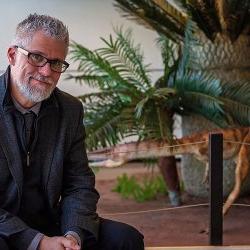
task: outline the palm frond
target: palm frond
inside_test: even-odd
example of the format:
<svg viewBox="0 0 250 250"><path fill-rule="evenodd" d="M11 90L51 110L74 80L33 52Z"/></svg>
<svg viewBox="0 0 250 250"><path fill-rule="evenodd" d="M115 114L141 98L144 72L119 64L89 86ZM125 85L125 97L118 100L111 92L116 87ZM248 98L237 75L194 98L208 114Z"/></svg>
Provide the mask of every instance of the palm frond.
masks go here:
<svg viewBox="0 0 250 250"><path fill-rule="evenodd" d="M121 112L123 108L119 100L114 100L113 98L113 102L100 102L91 103L91 105L85 105L85 117L84 122L86 127L87 135L87 142L88 148L95 148L109 146L113 145L122 139L127 134L127 130L125 125L124 120L121 116Z"/></svg>
<svg viewBox="0 0 250 250"><path fill-rule="evenodd" d="M80 85L87 84L91 87L96 88L100 88L102 86L101 88L104 88L107 86L111 86L115 83L112 83L113 79L112 79L107 75L98 75L74 74L70 74L65 78L66 80L73 79L76 81L76 82L82 84Z"/></svg>
<svg viewBox="0 0 250 250"><path fill-rule="evenodd" d="M86 94L77 97L83 102L85 106L94 107L96 103L105 103L105 105L113 102L113 99L118 100L122 103L124 102L125 104L126 100L127 99L123 99L116 91L109 90L105 90L107 91L94 92Z"/></svg>
<svg viewBox="0 0 250 250"><path fill-rule="evenodd" d="M159 78L155 84L155 87L160 88L168 86L171 84L170 77L171 77L175 78L176 74L177 71L180 65L181 53L181 46L178 44L167 38L166 36L160 35L158 39L157 38L157 43L160 48L163 64L164 68L164 72L163 76Z"/></svg>
<svg viewBox="0 0 250 250"><path fill-rule="evenodd" d="M231 125L242 126L249 126L250 122L250 110L249 105L244 104L237 101L235 101L229 98L222 97L220 98L223 103L223 108L228 117L228 120Z"/></svg>
<svg viewBox="0 0 250 250"><path fill-rule="evenodd" d="M115 42L112 36L107 40L103 38L102 39L108 47L106 48L102 48L97 50L100 56L111 63L111 65L119 71L123 78L131 82L134 86L139 87L144 91L150 86L150 80L148 66L143 64L144 58L143 54L141 50L140 45L135 45L132 39L132 32L129 28L124 32L121 27L120 29L116 28L115 32L117 36Z"/></svg>
<svg viewBox="0 0 250 250"><path fill-rule="evenodd" d="M182 3L181 5L180 2L176 1L177 2L162 0L151 0L160 7L166 14L168 16L174 20L175 20L175 22L184 27L185 26L188 19L188 17L185 8L182 7L184 7Z"/></svg>
<svg viewBox="0 0 250 250"><path fill-rule="evenodd" d="M209 39L214 40L216 36L217 33L221 32L221 26L217 15L215 1L201 0L187 0L186 2L186 6L193 21L194 20L198 26L206 35Z"/></svg>
<svg viewBox="0 0 250 250"><path fill-rule="evenodd" d="M230 37L232 41L235 41L241 33L245 31L245 30L249 30L250 21L249 17L250 13L250 1L242 0L229 0L225 1L217 0L216 3L216 7L218 14L219 19L222 29L222 31Z"/></svg>
<svg viewBox="0 0 250 250"><path fill-rule="evenodd" d="M235 41L238 37L250 24L249 15L250 2L245 0L216 0L212 1L206 0L201 1L193 0L186 0L187 8L189 8L191 15L201 30L203 30L207 37L214 41L216 34L221 32L229 36L232 41Z"/></svg>
<svg viewBox="0 0 250 250"><path fill-rule="evenodd" d="M178 93L178 99L171 105L177 105L172 107L176 112L182 115L185 114L190 114L194 113L199 114L211 121L220 126L227 126L227 120L224 113L223 107L223 103L220 98L222 91L221 86L221 82L217 79L210 75L205 74L200 72L195 72L187 70L184 74L178 74L175 82L174 87Z"/></svg>
<svg viewBox="0 0 250 250"><path fill-rule="evenodd" d="M81 72L83 72L82 77L83 78L87 79L86 75L87 76L91 79L91 76L93 81L93 76L97 79L99 79L99 77L104 77L109 80L108 76L112 75L112 80L111 82L103 81L105 82L99 81L96 82L98 83L100 88L103 89L111 88L117 84L119 82L123 80L119 74L110 64L110 63L102 58L94 51L89 50L81 45L74 42L69 46L71 47L71 51L70 52L72 56L71 58L74 62L78 62L78 66L77 70ZM80 77L79 75L75 77L80 81ZM75 78L72 74L69 78Z"/></svg>
<svg viewBox="0 0 250 250"><path fill-rule="evenodd" d="M242 126L249 126L250 122L250 87L249 82L238 82L234 84L222 83L222 87L221 100L222 100L224 104L224 108L234 122Z"/></svg>
<svg viewBox="0 0 250 250"><path fill-rule="evenodd" d="M173 88L160 88L152 87L147 93L144 98L140 100L137 104L135 108L135 116L138 121L144 126L144 138L165 139L171 141L173 137L173 127L172 129L173 121L172 117L173 113L169 104L168 106L169 101L176 95L176 90Z"/></svg>
<svg viewBox="0 0 250 250"><path fill-rule="evenodd" d="M128 18L138 21L141 24L146 24L146 27L150 27L158 32L158 33L163 34L170 38L174 41L178 41L178 42L182 41L184 33L185 25L186 19L187 21L187 16L182 12L167 2L163 3L162 1L138 0L115 0L119 4L115 4L115 7L122 11L123 15Z"/></svg>
<svg viewBox="0 0 250 250"><path fill-rule="evenodd" d="M199 53L192 53L193 48L200 49L201 51L204 45L200 42L194 34L198 32L198 26L191 19L187 24L185 32L185 36L184 43L182 51L182 55L178 71L180 74L184 74L185 69L199 70L198 71L200 70L200 65L197 64L199 57L198 59Z"/></svg>
<svg viewBox="0 0 250 250"><path fill-rule="evenodd" d="M134 94L140 94L141 91L145 91L150 85L150 78L148 70L148 65L143 65L143 55L140 49L140 46L134 44L131 37L131 31L123 32L121 28L120 30L116 30L116 39L110 36L109 40L102 38L102 39L106 45L106 47L91 51L84 47L74 42L71 45L72 51L71 49L72 60L78 62L78 71L82 73L80 74L69 75L68 78L72 79L72 78L81 83L85 81L88 84L93 87L98 87L103 90L108 89L115 89L118 91L125 90Z"/></svg>
<svg viewBox="0 0 250 250"><path fill-rule="evenodd" d="M137 22L153 29L159 33L165 35L175 42L179 42L183 41L185 28L187 21L191 19L195 22L201 31L213 42L218 33L222 33L229 37L233 42L243 33L249 35L250 21L249 17L250 13L250 1L246 0L175 0L178 6L175 6L167 0L114 0L118 3L115 5L124 15L124 16L137 21Z"/></svg>

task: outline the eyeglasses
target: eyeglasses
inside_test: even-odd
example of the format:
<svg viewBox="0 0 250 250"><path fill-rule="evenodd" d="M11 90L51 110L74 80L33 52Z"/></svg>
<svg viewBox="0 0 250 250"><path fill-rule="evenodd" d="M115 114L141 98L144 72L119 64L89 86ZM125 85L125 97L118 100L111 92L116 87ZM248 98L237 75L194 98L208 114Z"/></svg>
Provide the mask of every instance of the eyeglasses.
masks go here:
<svg viewBox="0 0 250 250"><path fill-rule="evenodd" d="M62 73L66 71L66 70L69 66L69 63L65 62L67 61L63 61L56 59L52 60L45 57L39 54L33 53L26 50L20 47L16 46L15 46L19 52L20 52L28 57L28 62L32 65L38 67L42 67L49 63L50 65L51 70L58 73Z"/></svg>

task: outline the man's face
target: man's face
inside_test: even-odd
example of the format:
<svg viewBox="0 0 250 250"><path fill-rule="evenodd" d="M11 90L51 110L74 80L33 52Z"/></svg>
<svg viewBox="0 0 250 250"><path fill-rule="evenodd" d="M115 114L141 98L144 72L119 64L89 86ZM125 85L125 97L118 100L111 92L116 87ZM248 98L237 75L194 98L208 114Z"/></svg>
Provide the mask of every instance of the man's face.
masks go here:
<svg viewBox="0 0 250 250"><path fill-rule="evenodd" d="M52 71L49 63L46 64L42 67L38 67L31 65L28 61L28 57L19 51L15 48L9 48L8 55L11 67L11 82L12 88L10 89L15 89L14 98L16 94L22 98L30 102L36 103L48 98L56 86L61 74L56 72ZM66 56L67 50L64 42L56 39L45 36L41 31L36 32L31 41L24 49L30 52L34 53L39 54L49 59L58 59L64 61Z"/></svg>

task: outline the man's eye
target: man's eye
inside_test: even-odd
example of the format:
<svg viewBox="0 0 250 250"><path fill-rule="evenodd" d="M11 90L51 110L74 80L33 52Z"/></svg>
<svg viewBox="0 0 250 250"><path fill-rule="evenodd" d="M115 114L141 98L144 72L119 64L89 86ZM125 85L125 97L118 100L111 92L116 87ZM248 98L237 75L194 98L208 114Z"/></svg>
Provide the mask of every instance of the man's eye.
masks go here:
<svg viewBox="0 0 250 250"><path fill-rule="evenodd" d="M54 60L52 64L53 66L53 67L57 69L61 69L62 65L62 62L57 60L55 60L55 62Z"/></svg>
<svg viewBox="0 0 250 250"><path fill-rule="evenodd" d="M44 61L44 57L38 54L30 54L30 59L35 63L43 63Z"/></svg>
<svg viewBox="0 0 250 250"><path fill-rule="evenodd" d="M61 67L62 64L63 63L57 60L55 61L53 61L53 65L56 67Z"/></svg>

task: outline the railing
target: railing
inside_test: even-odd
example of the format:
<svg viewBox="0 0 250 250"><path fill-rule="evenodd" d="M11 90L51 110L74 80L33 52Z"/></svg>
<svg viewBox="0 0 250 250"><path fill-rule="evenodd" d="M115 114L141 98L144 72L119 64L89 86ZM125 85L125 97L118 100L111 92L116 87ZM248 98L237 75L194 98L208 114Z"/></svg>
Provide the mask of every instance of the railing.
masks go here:
<svg viewBox="0 0 250 250"><path fill-rule="evenodd" d="M209 245L223 245L223 217L222 213L223 205L223 133L211 133L209 136L209 163L210 179L209 177L210 182L209 203L210 218L209 229Z"/></svg>

